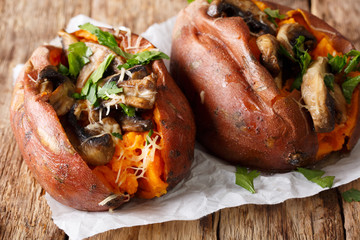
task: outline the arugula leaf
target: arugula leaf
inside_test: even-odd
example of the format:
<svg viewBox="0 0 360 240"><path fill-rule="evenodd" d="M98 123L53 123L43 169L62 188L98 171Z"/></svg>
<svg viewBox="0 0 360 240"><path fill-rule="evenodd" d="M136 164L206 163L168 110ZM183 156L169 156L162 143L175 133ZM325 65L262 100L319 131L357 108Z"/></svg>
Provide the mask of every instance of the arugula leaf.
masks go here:
<svg viewBox="0 0 360 240"><path fill-rule="evenodd" d="M128 106L122 103L120 103L120 105L127 116L131 117L135 116L135 108Z"/></svg>
<svg viewBox="0 0 360 240"><path fill-rule="evenodd" d="M148 136L150 139L153 133L153 129L150 129L150 130L146 138L146 145L150 144L149 143Z"/></svg>
<svg viewBox="0 0 360 240"><path fill-rule="evenodd" d="M129 59L127 61L125 64L121 65L118 66L119 69L123 68L127 69L132 67L136 65L145 65L149 63L153 60L164 59L169 59L169 55L168 57L165 53L158 51L153 51L155 50L151 51L146 51L135 54Z"/></svg>
<svg viewBox="0 0 360 240"><path fill-rule="evenodd" d="M299 172L303 174L308 180L313 182L316 183L323 188L327 188L326 187L330 188L332 187L335 176L329 176L321 177L326 173L323 171L319 170L315 170L303 168L298 167L297 170Z"/></svg>
<svg viewBox="0 0 360 240"><path fill-rule="evenodd" d="M105 99L105 100L109 99L108 96L108 95L115 94L122 92L123 92L123 88L118 88L116 84L116 81L111 81L113 82L109 82L105 83L103 87L99 89L98 88L97 97L100 98Z"/></svg>
<svg viewBox="0 0 360 240"><path fill-rule="evenodd" d="M98 104L97 93L97 85L91 82L90 81L90 85L88 95L87 93L86 98L92 105L97 106L98 106L99 102Z"/></svg>
<svg viewBox="0 0 360 240"><path fill-rule="evenodd" d="M332 91L334 91L334 86L335 78L333 74L327 74L324 76L324 80L326 87Z"/></svg>
<svg viewBox="0 0 360 240"><path fill-rule="evenodd" d="M112 135L113 136L122 140L123 140L123 135L117 132L113 132L111 133Z"/></svg>
<svg viewBox="0 0 360 240"><path fill-rule="evenodd" d="M349 190L342 193L342 195L345 201L348 202L354 202L352 201L360 202L360 191L356 189L353 188Z"/></svg>
<svg viewBox="0 0 360 240"><path fill-rule="evenodd" d="M111 62L113 60L114 56L113 54L109 54L106 58L99 66L91 75L84 86L81 91L81 96L86 98L91 104L96 106L100 103L98 103L97 94L97 88L98 88L96 83L102 78L104 72Z"/></svg>
<svg viewBox="0 0 360 240"><path fill-rule="evenodd" d="M79 26L79 28L87 31L96 36L100 44L108 47L112 50L117 54L127 59L131 58L132 55L124 51L119 47L117 42L115 38L111 33L104 31L100 30L99 28L95 26L90 23L86 23L84 24Z"/></svg>
<svg viewBox="0 0 360 240"><path fill-rule="evenodd" d="M264 11L268 16L268 20L272 22L277 28L278 26L278 25L275 20L276 19L280 19L280 20L285 18L286 16L287 15L280 14L278 9L274 10L273 10L269 8L265 8Z"/></svg>
<svg viewBox="0 0 360 240"><path fill-rule="evenodd" d="M254 179L260 175L260 172L259 172L255 170L248 172L247 168L238 166L237 168L236 166L236 174L235 172L236 180L236 184L242 187L252 193L256 193L253 182Z"/></svg>
<svg viewBox="0 0 360 240"><path fill-rule="evenodd" d="M328 54L328 56L327 56L329 61L327 62L330 64L332 72L335 73L340 73L345 66L347 62L347 57L345 56L337 56L333 57L332 55Z"/></svg>
<svg viewBox="0 0 360 240"><path fill-rule="evenodd" d="M69 45L68 51L69 73L72 77L76 78L83 66L89 62L89 58L92 54L92 53L91 49L86 46L84 42L78 42Z"/></svg>
<svg viewBox="0 0 360 240"><path fill-rule="evenodd" d="M111 54L109 54L106 58L99 66L91 75L88 80L88 81L92 81L93 83L97 83L102 77L105 71L112 61L114 59L115 55Z"/></svg>
<svg viewBox="0 0 360 240"><path fill-rule="evenodd" d="M354 50L350 50L347 54L346 52L346 56L359 56L360 55L360 51Z"/></svg>
<svg viewBox="0 0 360 240"><path fill-rule="evenodd" d="M360 82L360 75L357 76L349 79L347 79L342 85L342 90L345 98L347 102L348 103L349 103L350 105L353 92L356 87Z"/></svg>
<svg viewBox="0 0 360 240"><path fill-rule="evenodd" d="M294 54L295 54L295 58L299 64L301 71L300 75L297 77L291 87L291 89L296 89L300 90L303 75L306 73L307 69L311 62L311 57L307 50L304 50L304 45L305 37L301 35L296 40L296 42L293 48Z"/></svg>
<svg viewBox="0 0 360 240"><path fill-rule="evenodd" d="M350 60L349 64L348 65L345 69L344 71L347 75L348 74L353 71L356 70L357 67L360 62L360 55L358 55L356 56Z"/></svg>
<svg viewBox="0 0 360 240"><path fill-rule="evenodd" d="M69 69L64 65L60 63L58 66L58 69L59 73L60 73L65 76L69 75Z"/></svg>

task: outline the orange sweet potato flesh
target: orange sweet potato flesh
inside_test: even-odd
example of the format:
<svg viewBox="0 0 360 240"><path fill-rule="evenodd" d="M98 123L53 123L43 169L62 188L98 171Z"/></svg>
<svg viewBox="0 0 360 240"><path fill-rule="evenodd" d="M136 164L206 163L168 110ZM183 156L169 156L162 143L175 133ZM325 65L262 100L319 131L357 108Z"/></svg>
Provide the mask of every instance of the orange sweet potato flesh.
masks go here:
<svg viewBox="0 0 360 240"><path fill-rule="evenodd" d="M278 89L270 73L259 63L257 53L254 49L253 39L245 22L239 17L213 18L207 15L209 4L205 1L196 1L181 11L178 16L173 33L173 40L171 58L171 71L172 75L187 97L195 114L195 120L197 127L197 138L209 151L223 159L233 163L269 171L286 171L301 166L309 165L318 161L319 142L317 134L313 131L313 124L309 113L299 104L301 100L299 92L295 90L290 93ZM337 52L346 52L353 48L352 44L331 27L316 17L306 12L293 12L295 20L301 19L313 31L326 30L314 36L318 38L326 37ZM266 2L261 6L279 10L283 14L292 9L276 4ZM358 123L352 131L349 143L350 150L359 137L359 128ZM359 121L358 109L359 105L356 101L354 118Z"/></svg>
<svg viewBox="0 0 360 240"><path fill-rule="evenodd" d="M80 210L93 211L100 211L118 207L129 199L122 194L112 181L116 175L110 176L112 169L107 167L97 170L90 168L72 146L62 125L52 106L48 103L46 94L39 94L38 86L34 81L38 78L38 73L45 67L49 65L57 66L65 56L62 49L51 46L42 46L36 49L25 65L15 84L10 112L12 128L21 152L29 168L42 187L54 198L61 203ZM174 186L188 174L194 155L195 129L194 121L188 102L170 76L161 60L156 60L151 65L151 69L157 76L157 92L155 106L153 111L157 114L155 120L156 130L161 137L161 150L157 150L155 159L149 168L149 173L154 177L143 186L144 195L139 197L149 198L162 195ZM116 35L120 46L127 45L127 38L124 32L120 32ZM102 206L98 204L115 193L119 195ZM152 46L147 40L142 39L139 48ZM136 42L138 35L132 34L132 42ZM101 171L105 172L108 177L103 177ZM114 30L106 29L114 34Z"/></svg>

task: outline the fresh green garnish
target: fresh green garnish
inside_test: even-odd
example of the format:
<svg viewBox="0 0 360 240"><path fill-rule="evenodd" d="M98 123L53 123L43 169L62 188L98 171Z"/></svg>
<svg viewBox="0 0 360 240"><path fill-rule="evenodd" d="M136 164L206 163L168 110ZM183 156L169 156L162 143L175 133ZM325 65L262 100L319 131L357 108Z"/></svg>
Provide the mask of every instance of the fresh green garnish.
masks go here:
<svg viewBox="0 0 360 240"><path fill-rule="evenodd" d="M280 14L278 9L274 10L273 10L269 8L265 8L264 11L268 16L268 20L272 22L277 28L278 26L278 25L275 20L276 19L280 19L280 20L285 18L286 16L287 15Z"/></svg>
<svg viewBox="0 0 360 240"><path fill-rule="evenodd" d="M304 45L305 37L301 35L296 39L296 43L293 48L294 54L295 54L295 58L299 64L301 71L301 73L296 78L293 83L291 88L300 90L301 85L303 76L306 72L308 67L311 62L311 57L309 53L304 49Z"/></svg>
<svg viewBox="0 0 360 240"><path fill-rule="evenodd" d="M343 69L345 66L347 62L347 57L346 55L342 56L337 56L333 57L332 55L328 54L328 56L327 56L329 61L327 62L330 64L332 72L335 73L340 73Z"/></svg>
<svg viewBox="0 0 360 240"><path fill-rule="evenodd" d="M165 53L158 51L146 51L131 55L133 56L129 59L128 59L126 63L118 66L119 69L123 68L127 69L132 67L136 65L145 65L149 63L153 60L164 59L169 59L169 55L168 57Z"/></svg>
<svg viewBox="0 0 360 240"><path fill-rule="evenodd" d="M345 201L348 202L354 202L352 201L360 202L360 191L356 189L350 189L350 190L343 192L342 195Z"/></svg>
<svg viewBox="0 0 360 240"><path fill-rule="evenodd" d="M128 106L122 103L120 103L120 105L122 108L124 112L127 116L131 117L135 116L135 108L133 107Z"/></svg>
<svg viewBox="0 0 360 240"><path fill-rule="evenodd" d="M303 174L308 180L313 182L317 184L323 188L327 188L325 187L331 188L335 177L333 176L329 176L321 177L326 173L323 171L319 170L315 170L303 168L298 167L300 168L297 168L297 171Z"/></svg>
<svg viewBox="0 0 360 240"><path fill-rule="evenodd" d="M151 138L151 137L153 133L153 129L150 129L150 130L146 138L146 145L150 144L149 143L149 140L147 139Z"/></svg>
<svg viewBox="0 0 360 240"><path fill-rule="evenodd" d="M113 136L122 140L123 140L123 135L117 132L113 132L111 133L112 135Z"/></svg>
<svg viewBox="0 0 360 240"><path fill-rule="evenodd" d="M298 62L297 61L287 50L283 45L279 44L279 48L278 52L288 58L294 62Z"/></svg>
<svg viewBox="0 0 360 240"><path fill-rule="evenodd" d="M345 74L349 74L350 72L355 71L357 67L360 62L360 55L356 55L358 56L353 57L350 61L347 66L344 70Z"/></svg>
<svg viewBox="0 0 360 240"><path fill-rule="evenodd" d="M91 49L86 46L85 43L81 42L77 42L69 45L68 52L69 73L72 77L76 78L78 75L83 66L89 62L89 58L92 54L92 53Z"/></svg>
<svg viewBox="0 0 360 240"><path fill-rule="evenodd" d="M109 99L108 95L115 94L123 92L123 88L118 88L116 84L116 81L111 81L113 82L107 82L102 88L98 89L97 96L100 98L107 100Z"/></svg>
<svg viewBox="0 0 360 240"><path fill-rule="evenodd" d="M360 82L360 75L357 76L349 79L342 83L342 90L345 98L347 102L347 103L351 103L351 100L353 92L356 87Z"/></svg>
<svg viewBox="0 0 360 240"><path fill-rule="evenodd" d="M259 172L255 170L248 172L247 168L243 167L236 167L236 174L235 172L236 180L236 184L242 187L252 193L256 193L254 186L253 180L260 175L260 172Z"/></svg>
<svg viewBox="0 0 360 240"><path fill-rule="evenodd" d="M132 55L123 51L118 45L118 44L115 38L111 33L104 31L100 30L99 28L95 26L90 23L86 23L84 24L79 26L79 28L87 31L96 36L100 44L108 47L113 51L120 56L124 57L126 59L130 59Z"/></svg>
<svg viewBox="0 0 360 240"><path fill-rule="evenodd" d="M324 80L326 87L332 91L334 91L334 86L335 78L333 74L326 74L324 78Z"/></svg>
<svg viewBox="0 0 360 240"><path fill-rule="evenodd" d="M59 73L60 73L65 76L67 76L69 73L69 69L64 65L60 63L58 67L58 69Z"/></svg>
<svg viewBox="0 0 360 240"><path fill-rule="evenodd" d="M97 83L102 77L105 71L110 64L114 57L114 55L113 54L109 54L106 58L99 66L91 75L82 89L81 93L81 97L86 97L87 100L93 105L97 105L98 103L97 98L98 100L97 93L97 87L98 89Z"/></svg>

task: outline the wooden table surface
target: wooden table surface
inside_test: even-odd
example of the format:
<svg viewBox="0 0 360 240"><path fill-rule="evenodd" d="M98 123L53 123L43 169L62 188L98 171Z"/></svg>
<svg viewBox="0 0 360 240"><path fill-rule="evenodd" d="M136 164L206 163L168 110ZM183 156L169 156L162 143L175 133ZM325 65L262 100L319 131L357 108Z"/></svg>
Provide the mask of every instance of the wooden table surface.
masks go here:
<svg viewBox="0 0 360 240"><path fill-rule="evenodd" d="M51 213L44 197L44 191L30 173L18 150L9 122L9 111L12 89L12 69L16 64L25 62L36 47L54 38L58 30L65 27L70 18L78 14L83 14L115 26L123 25L131 28L133 32L140 33L153 23L159 23L177 14L178 11L187 5L187 0L105 0L67 0L61 1L41 0L37 1L23 0L0 0L0 80L1 85L0 112L0 239L68 239L65 233L56 226L51 219ZM288 200L281 204L256 206L252 205L224 209L195 221L178 221L114 230L96 235L90 239L360 239L360 202L346 203L340 193L352 188L360 189L360 179L344 186L322 192L312 197ZM324 19L355 43L356 47L360 50L360 0L282 0L277 2L290 6L303 8Z"/></svg>

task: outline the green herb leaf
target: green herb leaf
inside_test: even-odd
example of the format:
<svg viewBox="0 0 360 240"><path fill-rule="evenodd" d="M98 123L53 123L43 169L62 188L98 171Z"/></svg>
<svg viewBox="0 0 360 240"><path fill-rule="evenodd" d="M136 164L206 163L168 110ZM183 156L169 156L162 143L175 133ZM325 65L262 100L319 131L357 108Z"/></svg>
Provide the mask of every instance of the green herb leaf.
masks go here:
<svg viewBox="0 0 360 240"><path fill-rule="evenodd" d="M99 66L91 75L88 80L89 81L93 81L91 82L96 83L102 78L103 74L114 58L116 56L112 54L109 54L106 58Z"/></svg>
<svg viewBox="0 0 360 240"><path fill-rule="evenodd" d="M342 85L342 90L345 98L347 102L348 103L349 103L350 105L353 92L356 87L360 82L360 75L357 76L349 79L347 79Z"/></svg>
<svg viewBox="0 0 360 240"><path fill-rule="evenodd" d="M97 85L91 82L91 85L90 83L88 94L87 93L86 98L92 105L97 106L98 106L99 102L98 104L97 93Z"/></svg>
<svg viewBox="0 0 360 240"><path fill-rule="evenodd" d="M113 132L111 133L112 135L113 136L122 140L123 140L123 135L117 132Z"/></svg>
<svg viewBox="0 0 360 240"><path fill-rule="evenodd" d="M347 62L347 57L345 56L337 56L333 57L332 55L328 54L328 63L330 64L332 72L335 73L340 73L345 66Z"/></svg>
<svg viewBox="0 0 360 240"><path fill-rule="evenodd" d="M288 51L283 45L279 44L279 48L278 52L288 58L294 62L298 62L297 61Z"/></svg>
<svg viewBox="0 0 360 240"><path fill-rule="evenodd" d="M303 174L308 180L313 182L316 183L323 188L327 188L325 187L331 188L335 177L333 176L329 176L321 177L326 173L323 171L319 170L315 170L303 168L298 167L300 168L297 168L297 171Z"/></svg>
<svg viewBox="0 0 360 240"><path fill-rule="evenodd" d="M78 93L74 93L72 96L73 98L78 99L85 99L85 97Z"/></svg>
<svg viewBox="0 0 360 240"><path fill-rule="evenodd" d="M304 50L304 45L305 37L301 35L296 39L296 43L293 48L294 54L295 54L295 58L299 64L301 71L300 75L298 76L297 77L292 85L291 89L296 89L300 90L301 85L303 76L306 73L307 69L311 62L311 57L307 50Z"/></svg>
<svg viewBox="0 0 360 240"><path fill-rule="evenodd" d="M324 80L326 87L332 91L334 91L334 86L335 78L333 74L326 74L324 78Z"/></svg>
<svg viewBox="0 0 360 240"><path fill-rule="evenodd" d="M135 108L128 106L122 103L120 103L120 105L127 116L131 117L135 116Z"/></svg>
<svg viewBox="0 0 360 240"><path fill-rule="evenodd" d="M345 69L344 71L347 75L348 74L353 71L356 70L357 67L360 62L360 55L356 55L358 56L353 57L350 61L348 65Z"/></svg>
<svg viewBox="0 0 360 240"><path fill-rule="evenodd" d="M342 193L342 195L345 201L348 202L354 202L352 201L360 202L360 191L356 189L353 189L353 188L349 190Z"/></svg>
<svg viewBox="0 0 360 240"><path fill-rule="evenodd" d="M280 19L280 20L285 18L286 16L287 15L280 14L278 9L274 10L273 10L269 8L265 8L264 11L268 16L268 20L272 22L277 28L278 26L278 25L275 20L276 19Z"/></svg>
<svg viewBox="0 0 360 240"><path fill-rule="evenodd" d="M346 52L346 56L359 56L360 55L360 51L354 50L350 50L347 54Z"/></svg>
<svg viewBox="0 0 360 240"><path fill-rule="evenodd" d="M196 0L187 0L188 3L191 3L195 1ZM214 0L207 0L208 3L210 3Z"/></svg>
<svg viewBox="0 0 360 240"><path fill-rule="evenodd" d="M145 65L149 63L153 60L164 59L169 59L169 55L168 57L165 53L158 51L153 51L146 51L142 52L132 55L132 58L128 59L126 63L118 66L119 69L123 68L127 69L137 65Z"/></svg>
<svg viewBox="0 0 360 240"><path fill-rule="evenodd" d="M109 54L106 58L99 66L91 75L84 86L81 91L81 96L86 98L91 104L96 106L99 104L97 94L97 88L98 88L96 83L102 78L103 74L111 62L113 60L114 56L113 54Z"/></svg>
<svg viewBox="0 0 360 240"><path fill-rule="evenodd" d="M236 184L242 187L252 193L256 193L253 182L254 179L260 175L260 172L259 172L255 170L248 172L247 168L243 167L238 167L237 166L235 176L236 174Z"/></svg>
<svg viewBox="0 0 360 240"><path fill-rule="evenodd" d="M123 51L123 50L119 48L118 44L115 38L111 33L100 30L99 28L95 26L90 23L86 23L84 24L79 26L79 28L87 31L96 36L100 44L108 47L117 54L127 59L131 58L132 55Z"/></svg>
<svg viewBox="0 0 360 240"><path fill-rule="evenodd" d="M153 129L150 129L150 130L146 138L146 145L150 144L149 143L149 142L148 138L152 138L151 137L153 133Z"/></svg>
<svg viewBox="0 0 360 240"><path fill-rule="evenodd" d="M118 88L116 84L116 81L111 81L113 82L107 82L102 88L98 89L97 95L98 97L107 100L108 98L109 100L108 95L115 94L122 92L123 92L123 88Z"/></svg>
<svg viewBox="0 0 360 240"><path fill-rule="evenodd" d="M58 69L59 73L60 73L65 76L69 75L69 69L64 65L60 63L58 67Z"/></svg>
<svg viewBox="0 0 360 240"><path fill-rule="evenodd" d="M69 73L72 77L76 78L79 73L84 65L88 63L90 61L89 58L92 54L92 53L91 49L86 46L85 43L81 42L77 42L69 45L68 51Z"/></svg>

